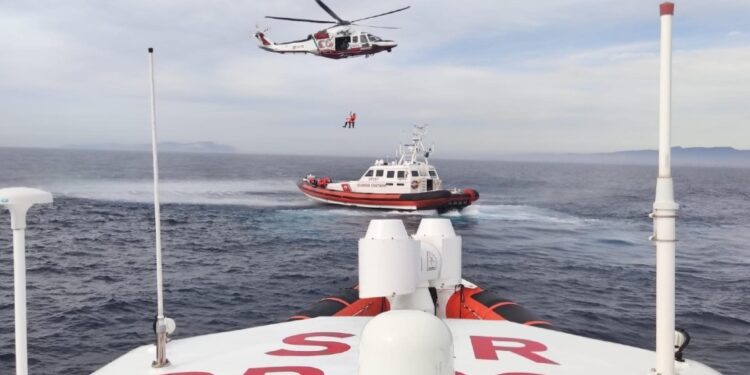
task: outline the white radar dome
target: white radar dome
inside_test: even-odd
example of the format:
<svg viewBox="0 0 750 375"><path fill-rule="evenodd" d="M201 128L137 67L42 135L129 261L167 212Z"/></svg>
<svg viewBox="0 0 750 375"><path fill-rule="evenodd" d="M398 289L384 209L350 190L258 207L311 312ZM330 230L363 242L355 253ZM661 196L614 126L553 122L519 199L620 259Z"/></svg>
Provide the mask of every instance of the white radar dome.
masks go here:
<svg viewBox="0 0 750 375"><path fill-rule="evenodd" d="M431 314L414 310L396 310L382 313L371 320L363 330L360 343L358 375L454 375L454 355L451 331L443 321Z"/></svg>

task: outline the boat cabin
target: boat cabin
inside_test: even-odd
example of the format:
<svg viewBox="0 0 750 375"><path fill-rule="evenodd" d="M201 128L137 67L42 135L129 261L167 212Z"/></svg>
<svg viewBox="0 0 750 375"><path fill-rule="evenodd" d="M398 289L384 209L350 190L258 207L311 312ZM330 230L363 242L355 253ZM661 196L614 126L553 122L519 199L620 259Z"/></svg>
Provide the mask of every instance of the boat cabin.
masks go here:
<svg viewBox="0 0 750 375"><path fill-rule="evenodd" d="M363 175L356 183L356 191L366 193L408 193L427 192L442 189L442 183L434 166L425 163L407 164L400 164L396 162L389 163L382 160L377 160Z"/></svg>

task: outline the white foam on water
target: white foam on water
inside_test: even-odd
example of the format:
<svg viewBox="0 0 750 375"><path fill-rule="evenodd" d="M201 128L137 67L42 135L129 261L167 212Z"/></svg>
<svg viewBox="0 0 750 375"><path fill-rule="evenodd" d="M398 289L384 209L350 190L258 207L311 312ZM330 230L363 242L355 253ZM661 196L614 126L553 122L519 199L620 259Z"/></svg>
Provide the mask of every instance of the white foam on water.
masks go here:
<svg viewBox="0 0 750 375"><path fill-rule="evenodd" d="M444 217L457 217L470 216L463 213L462 212L462 211L455 210L451 210L443 213L439 215L441 216ZM468 207L463 209L464 211L468 209Z"/></svg>
<svg viewBox="0 0 750 375"><path fill-rule="evenodd" d="M203 204L241 205L261 207L301 207L310 206L314 204L298 193L295 180L212 180L160 181L160 199L162 203ZM153 186L151 180L78 180L80 181L62 182L51 186L50 190L56 195L97 200L144 203L151 203L153 199Z"/></svg>
<svg viewBox="0 0 750 375"><path fill-rule="evenodd" d="M403 211L360 208L331 205L315 202L315 207L305 208L305 212L318 216L353 216L360 217L364 216L373 217L417 216L424 217L437 216L451 218L459 218L463 217L484 220L508 221L517 222L531 222L576 225L590 220L569 215L552 210L526 205L471 205L460 211L454 210L438 214L437 210Z"/></svg>
<svg viewBox="0 0 750 375"><path fill-rule="evenodd" d="M315 202L316 206L314 209L309 209L305 210L318 215L331 216L361 216L380 217L403 216L434 216L438 215L437 210L404 211L361 208L339 206L323 204L324 203Z"/></svg>
<svg viewBox="0 0 750 375"><path fill-rule="evenodd" d="M587 221L581 218L565 214L557 211L526 205L480 205L476 204L467 207L460 211L451 211L443 214L443 216L452 217L472 217L480 219L488 219L504 221L526 221L567 224L579 224Z"/></svg>
<svg viewBox="0 0 750 375"><path fill-rule="evenodd" d="M403 211L393 210L391 211L384 211L385 216L386 215L411 216L434 216L438 215L438 211L436 210L425 210L407 211Z"/></svg>

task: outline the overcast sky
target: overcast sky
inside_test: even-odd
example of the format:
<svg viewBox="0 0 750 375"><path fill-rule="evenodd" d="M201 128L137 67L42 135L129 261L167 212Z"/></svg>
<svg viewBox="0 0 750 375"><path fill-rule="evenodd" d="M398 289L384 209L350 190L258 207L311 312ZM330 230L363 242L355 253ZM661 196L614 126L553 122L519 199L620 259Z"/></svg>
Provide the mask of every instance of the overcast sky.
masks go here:
<svg viewBox="0 0 750 375"><path fill-rule="evenodd" d="M343 18L354 19L410 5L410 10L370 21L371 24L402 27L398 30L369 29L372 33L399 43L392 53L382 53L367 59L332 60L308 55L278 55L259 50L251 36L257 24L270 29L267 34L274 42L299 39L319 29L319 25L263 19L265 15L326 19L326 13L311 0L179 0L81 1L0 0L0 146L43 147L112 142L130 144L149 143L147 47L155 47L159 133L161 141L212 141L230 145L243 152L372 156L393 153L397 142L413 123L431 123L429 138L438 145L436 157L490 157L506 153L543 152L592 152L655 148L657 119L659 0L475 0L459 1L403 0L358 1L327 0L327 4ZM750 150L750 0L677 0L675 24L673 143L684 146L731 146ZM341 129L343 118L351 109L359 114L356 130Z"/></svg>

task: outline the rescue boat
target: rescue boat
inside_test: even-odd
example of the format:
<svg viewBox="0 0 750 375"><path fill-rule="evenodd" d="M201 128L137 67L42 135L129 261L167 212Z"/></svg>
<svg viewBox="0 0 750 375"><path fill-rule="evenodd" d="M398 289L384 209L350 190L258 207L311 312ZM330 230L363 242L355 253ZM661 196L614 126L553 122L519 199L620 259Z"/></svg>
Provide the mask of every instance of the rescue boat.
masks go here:
<svg viewBox="0 0 750 375"><path fill-rule="evenodd" d="M422 141L427 125L415 126L411 144L399 145L399 154L397 159L392 161L376 160L372 166L368 168L359 180L334 182L328 177L319 177L308 175L297 183L300 190L311 199L325 203L368 208L404 210L436 210L440 211L459 210L471 204L479 198L479 193L473 189L445 189L435 167L429 163L428 159L432 149L426 149Z"/></svg>

